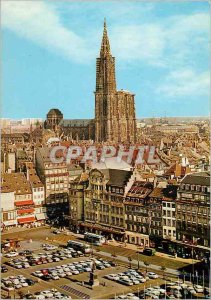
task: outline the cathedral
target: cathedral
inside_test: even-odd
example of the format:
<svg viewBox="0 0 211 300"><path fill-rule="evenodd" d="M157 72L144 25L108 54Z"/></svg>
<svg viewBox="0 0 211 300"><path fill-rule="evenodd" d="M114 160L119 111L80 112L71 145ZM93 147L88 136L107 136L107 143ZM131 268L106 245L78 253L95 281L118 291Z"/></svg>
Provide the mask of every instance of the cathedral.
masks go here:
<svg viewBox="0 0 211 300"><path fill-rule="evenodd" d="M115 63L115 59L112 55L106 26L106 22L104 22L104 27L99 59L97 57L96 66L96 79L95 102L95 119L83 120L84 119L68 120L64 120L61 112L57 109L53 109L48 113L46 122L45 123L46 128L49 128L54 130L59 129L67 136L71 139L82 140L91 139L100 142L112 141L113 142L127 142L132 143L136 142L136 125L135 102L135 95L127 91L123 90L118 91L116 86ZM49 113L53 111L56 115L58 111L58 118Z"/></svg>

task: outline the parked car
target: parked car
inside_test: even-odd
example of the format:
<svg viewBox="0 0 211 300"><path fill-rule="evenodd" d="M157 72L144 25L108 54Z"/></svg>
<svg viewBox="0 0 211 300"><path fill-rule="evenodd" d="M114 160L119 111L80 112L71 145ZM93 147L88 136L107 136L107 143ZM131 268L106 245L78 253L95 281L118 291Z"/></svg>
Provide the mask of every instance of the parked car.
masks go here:
<svg viewBox="0 0 211 300"><path fill-rule="evenodd" d="M156 251L155 249L150 248L146 248L143 250L143 254L146 255L151 256L155 255Z"/></svg>
<svg viewBox="0 0 211 300"><path fill-rule="evenodd" d="M54 232L52 233L56 234L60 234L62 232L60 230L56 229L52 231Z"/></svg>
<svg viewBox="0 0 211 300"><path fill-rule="evenodd" d="M33 285L38 281L35 281L31 279L26 279L26 281L30 287L31 286Z"/></svg>
<svg viewBox="0 0 211 300"><path fill-rule="evenodd" d="M24 250L20 252L19 251L19 255L23 256L26 255L30 255L34 252L30 250Z"/></svg>
<svg viewBox="0 0 211 300"><path fill-rule="evenodd" d="M159 277L158 274L157 274L153 272L148 272L147 275L150 279L157 279Z"/></svg>
<svg viewBox="0 0 211 300"><path fill-rule="evenodd" d="M18 256L19 255L18 252L12 251L14 252L9 252L5 254L5 257L11 258L12 257Z"/></svg>
<svg viewBox="0 0 211 300"><path fill-rule="evenodd" d="M198 285L194 285L194 289L195 289L197 293L203 293L204 290L202 286Z"/></svg>
<svg viewBox="0 0 211 300"><path fill-rule="evenodd" d="M120 280L116 281L124 285L131 286L133 285L133 282L129 280L123 279L118 279Z"/></svg>
<svg viewBox="0 0 211 300"><path fill-rule="evenodd" d="M1 268L1 273L5 273L9 270L8 269L6 266L2 265Z"/></svg>

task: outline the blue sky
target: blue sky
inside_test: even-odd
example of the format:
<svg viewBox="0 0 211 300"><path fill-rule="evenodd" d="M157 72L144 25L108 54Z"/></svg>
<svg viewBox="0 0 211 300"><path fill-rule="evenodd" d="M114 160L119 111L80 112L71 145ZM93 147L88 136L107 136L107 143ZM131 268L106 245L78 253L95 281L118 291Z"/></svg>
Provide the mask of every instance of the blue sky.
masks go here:
<svg viewBox="0 0 211 300"><path fill-rule="evenodd" d="M2 72L3 76L2 85L3 112L2 117L13 118L39 117L44 118L49 109L53 107L59 108L63 113L65 118L94 118L95 62L99 52L103 28L103 19L106 18L112 53L116 58L116 73L118 89L126 89L136 94L136 117L169 116L207 116L209 109L209 77L209 2L155 2L127 1L120 2L98 1L9 1L5 0L2 4L3 52Z"/></svg>

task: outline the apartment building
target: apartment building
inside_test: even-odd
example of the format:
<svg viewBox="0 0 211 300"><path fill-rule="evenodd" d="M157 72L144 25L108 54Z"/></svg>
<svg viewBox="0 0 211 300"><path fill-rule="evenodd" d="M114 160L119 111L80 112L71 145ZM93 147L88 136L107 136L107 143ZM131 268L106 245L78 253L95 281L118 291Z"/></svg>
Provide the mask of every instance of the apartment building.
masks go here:
<svg viewBox="0 0 211 300"><path fill-rule="evenodd" d="M85 231L90 231L105 235L108 238L114 238L117 240L124 241L125 237L125 211L124 202L126 195L128 191L131 187L135 179L135 177L132 171L110 169L106 169L100 170L94 169L90 171L89 178L89 183L88 187L85 192L84 212L85 218L84 222L81 223L80 226Z"/></svg>
<svg viewBox="0 0 211 300"><path fill-rule="evenodd" d="M25 173L6 173L2 175L2 185L3 189L7 187L12 193L13 190L14 194L14 207L16 212L17 224L20 225L28 223L28 224L33 223L36 221L35 216L35 206L32 197L32 190L29 181L28 182L24 174ZM10 198L12 204L12 198L10 194Z"/></svg>
<svg viewBox="0 0 211 300"><path fill-rule="evenodd" d="M126 238L128 243L130 243L145 247L149 246L149 218L148 203L149 195L152 191L153 187L153 184L149 182L135 181L131 188L128 192L124 203L125 207L125 212Z"/></svg>
<svg viewBox="0 0 211 300"><path fill-rule="evenodd" d="M34 165L32 162L28 162L30 163L26 163L25 168L26 166L26 177L30 184L32 191L32 197L35 207L35 213L36 221L41 223L44 222L45 222L47 215L46 216L45 196L44 184L42 183L40 179L37 175Z"/></svg>
<svg viewBox="0 0 211 300"><path fill-rule="evenodd" d="M47 211L47 216L52 219L59 217L63 215L69 215L69 203L68 173L67 166L65 161L61 162L54 162L50 159L50 155L52 148L45 147L43 148L38 148L36 152L36 170L39 177L44 186L45 190L45 202ZM61 152L57 153L59 159L61 157Z"/></svg>
<svg viewBox="0 0 211 300"><path fill-rule="evenodd" d="M176 207L176 233L178 245L178 253L182 256L191 257L192 255L197 256L195 255L201 256L209 250L210 244L210 172L197 172L199 173L188 174L183 178L179 186Z"/></svg>

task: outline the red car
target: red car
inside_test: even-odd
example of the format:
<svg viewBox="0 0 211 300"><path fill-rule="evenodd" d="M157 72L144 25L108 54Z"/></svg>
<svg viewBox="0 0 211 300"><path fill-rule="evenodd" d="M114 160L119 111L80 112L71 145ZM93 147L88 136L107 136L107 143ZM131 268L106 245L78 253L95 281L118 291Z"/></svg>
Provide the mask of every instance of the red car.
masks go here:
<svg viewBox="0 0 211 300"><path fill-rule="evenodd" d="M42 269L41 271L44 275L48 275L49 273L48 269Z"/></svg>

